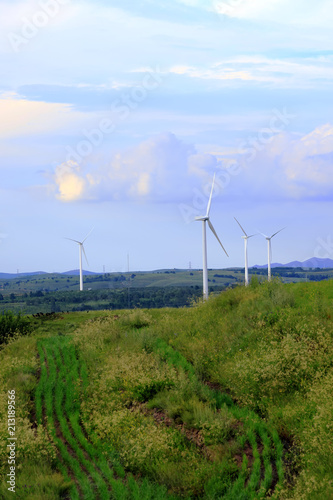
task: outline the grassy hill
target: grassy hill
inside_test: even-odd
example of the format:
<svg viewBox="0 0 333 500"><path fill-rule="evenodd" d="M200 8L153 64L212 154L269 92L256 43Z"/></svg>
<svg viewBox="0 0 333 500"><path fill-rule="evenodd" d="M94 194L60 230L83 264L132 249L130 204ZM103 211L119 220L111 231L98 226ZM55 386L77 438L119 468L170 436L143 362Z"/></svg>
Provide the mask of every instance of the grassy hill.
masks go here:
<svg viewBox="0 0 333 500"><path fill-rule="evenodd" d="M202 271L198 270L162 270L151 272L95 274L84 277L84 292L79 292L78 275L44 274L21 276L0 280L0 314L9 309L17 313L30 314L68 311L105 310L140 308L180 307L187 306L202 295ZM333 278L333 269L278 268L273 270L273 276L279 277L284 283L316 281L321 281ZM244 270L239 268L231 268L219 270L209 270L208 279L210 292L218 293L222 290L244 283ZM262 280L267 279L267 269L250 269L250 276Z"/></svg>
<svg viewBox="0 0 333 500"><path fill-rule="evenodd" d="M192 269L194 270L170 269L147 272L92 274L84 277L84 288L93 290L100 289L118 289L130 284L131 288L158 287L200 286L202 289L202 270ZM6 296L12 293L20 295L27 293L40 291L44 292L67 291L76 291L79 287L79 280L78 275L40 273L42 274L19 275L0 279L0 293ZM333 278L333 269L325 269L315 268L311 269L299 268L288 268L283 267L272 269L272 274L279 277L285 282L319 281ZM208 273L210 287L225 286L237 282L244 283L244 268L229 268L227 269L210 269ZM267 269L256 269L252 268L248 270L251 276L267 277Z"/></svg>
<svg viewBox="0 0 333 500"><path fill-rule="evenodd" d="M260 284L255 279L250 287L236 287L189 308L82 312L46 315L30 319L31 334L12 337L0 352L0 435L2 444L9 438L7 421L8 403L15 401L15 496L19 499L49 500L54 499L230 499L333 499L332 471L333 467L333 344L332 340L333 282L282 284L278 282ZM13 494L8 490L9 450L4 443L0 448L0 498L11 499Z"/></svg>

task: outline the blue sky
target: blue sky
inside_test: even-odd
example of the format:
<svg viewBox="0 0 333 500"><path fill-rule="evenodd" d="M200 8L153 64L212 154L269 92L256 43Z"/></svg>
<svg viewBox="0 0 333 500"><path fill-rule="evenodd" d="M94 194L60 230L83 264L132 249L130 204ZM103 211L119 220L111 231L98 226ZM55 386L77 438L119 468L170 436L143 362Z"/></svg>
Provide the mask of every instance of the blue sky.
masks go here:
<svg viewBox="0 0 333 500"><path fill-rule="evenodd" d="M243 266L243 242L234 215L249 233L260 231L270 235L282 227L288 227L273 240L273 261L283 262L333 256L331 220L333 184L333 84L332 0L307 1L265 0L212 0L124 1L28 0L24 1L0 1L0 115L0 272L63 271L79 267L77 247L63 237L81 240L94 227L85 245L91 271L126 271L128 253L132 270L167 268L202 267L200 224L191 220L204 212L214 171L217 179L210 217L229 255L228 260L211 233L208 238L208 267ZM249 265L266 263L266 241L259 235L249 242Z"/></svg>

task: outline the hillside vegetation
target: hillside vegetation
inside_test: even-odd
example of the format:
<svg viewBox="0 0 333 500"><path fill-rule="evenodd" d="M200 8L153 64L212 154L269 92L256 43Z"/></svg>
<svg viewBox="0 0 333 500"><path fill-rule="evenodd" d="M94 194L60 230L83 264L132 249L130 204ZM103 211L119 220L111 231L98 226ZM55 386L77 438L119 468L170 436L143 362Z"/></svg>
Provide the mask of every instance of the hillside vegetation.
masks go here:
<svg viewBox="0 0 333 500"><path fill-rule="evenodd" d="M184 270L177 269L148 272L93 274L84 277L84 292L79 292L79 276L66 274L54 274L10 275L6 278L0 279L0 313L9 309L15 313L30 314L67 311L74 312L91 310L176 307L188 306L190 302L202 296L202 270ZM272 268L272 275L280 278L284 283L327 280L333 278L333 269L321 269L285 268ZM244 283L244 269L238 268L208 270L209 291L217 293L229 287L233 287ZM261 280L267 280L267 269L249 268L250 277L254 276Z"/></svg>
<svg viewBox="0 0 333 500"><path fill-rule="evenodd" d="M196 302L191 308L84 312L59 314L31 319L32 334L28 329L9 338L0 353L0 439L4 444L8 436L7 421L8 391L16 390L16 498L29 500L84 499L263 499L327 500L333 497L333 344L332 340L333 282L285 284L278 282L260 284L253 279L250 287L239 286L213 297L206 303ZM12 498L6 482L8 451L3 444L0 451L0 498Z"/></svg>

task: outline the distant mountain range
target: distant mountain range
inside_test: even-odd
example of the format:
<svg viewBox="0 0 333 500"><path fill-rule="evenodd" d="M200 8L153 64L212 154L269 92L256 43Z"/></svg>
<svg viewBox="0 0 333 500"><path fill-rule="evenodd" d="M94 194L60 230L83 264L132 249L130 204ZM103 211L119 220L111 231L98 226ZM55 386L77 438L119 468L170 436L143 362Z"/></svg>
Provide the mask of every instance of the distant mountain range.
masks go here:
<svg viewBox="0 0 333 500"><path fill-rule="evenodd" d="M0 279L16 279L14 278L20 279L24 277L31 277L35 276L48 274L57 275L66 275L77 276L79 275L79 271L78 269L76 270L71 270L66 272L60 273L48 273L41 271L36 272L20 273L0 273ZM83 271L83 275L87 276L88 275L92 275L103 274L101 273L97 273L84 270Z"/></svg>
<svg viewBox="0 0 333 500"><path fill-rule="evenodd" d="M319 268L324 269L329 268L333 268L333 260L328 258L317 258L313 257L303 262L297 261L293 261L289 263L285 264L277 263L272 263L271 266L272 268L279 267L289 267L294 268L298 267L305 268ZM252 268L266 268L269 266L267 265L256 265Z"/></svg>
<svg viewBox="0 0 333 500"><path fill-rule="evenodd" d="M333 268L333 260L328 258L312 258L303 262L297 261L293 261L286 264L276 263L272 263L271 267L274 268L280 267L283 268L320 268L322 269ZM26 273L0 273L0 279L20 279L24 277L30 277L47 274L79 276L79 270L77 269L61 273L48 273L41 271ZM83 271L84 276L91 275L98 275L103 274L84 270ZM251 268L253 269L260 269L267 268L267 264L263 265L256 265ZM182 271L177 269L170 269L166 270L161 270L151 271L153 272ZM227 269L233 269L232 267ZM137 271L141 273L143 271Z"/></svg>
<svg viewBox="0 0 333 500"><path fill-rule="evenodd" d="M19 273L0 273L0 279L8 279L21 278L25 276L31 276L47 274L46 272L39 271L37 272Z"/></svg>

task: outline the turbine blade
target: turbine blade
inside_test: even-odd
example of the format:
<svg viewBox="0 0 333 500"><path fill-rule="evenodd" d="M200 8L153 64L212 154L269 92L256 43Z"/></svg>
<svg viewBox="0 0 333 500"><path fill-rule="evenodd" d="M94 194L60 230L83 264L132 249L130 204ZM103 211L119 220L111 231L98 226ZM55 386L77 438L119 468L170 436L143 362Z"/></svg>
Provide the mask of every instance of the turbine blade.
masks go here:
<svg viewBox="0 0 333 500"><path fill-rule="evenodd" d="M81 242L77 241L77 240L65 237L63 238L74 242L75 242L79 244L81 244Z"/></svg>
<svg viewBox="0 0 333 500"><path fill-rule="evenodd" d="M85 238L83 239L82 243L84 243L84 242L92 232L94 230L94 226L89 232Z"/></svg>
<svg viewBox="0 0 333 500"><path fill-rule="evenodd" d="M222 244L212 224L210 220L208 218L208 223L209 227L217 239L221 246L223 250L226 254L229 258L229 256Z"/></svg>
<svg viewBox="0 0 333 500"><path fill-rule="evenodd" d="M272 235L271 238L273 237L286 228L287 227L285 227L281 229Z"/></svg>
<svg viewBox="0 0 333 500"><path fill-rule="evenodd" d="M258 232L257 234L261 234L263 237L267 239L269 237L267 235L259 231Z"/></svg>
<svg viewBox="0 0 333 500"><path fill-rule="evenodd" d="M257 233L247 236L247 238L250 238L255 236L259 233Z"/></svg>
<svg viewBox="0 0 333 500"><path fill-rule="evenodd" d="M211 206L212 196L214 187L215 179L215 173L214 173L212 185L210 196L207 208L206 216L209 217L210 210Z"/></svg>
<svg viewBox="0 0 333 500"><path fill-rule="evenodd" d="M238 224L245 235L247 238L248 235L247 234L239 222L236 218L235 216L234 218Z"/></svg>
<svg viewBox="0 0 333 500"><path fill-rule="evenodd" d="M82 249L87 263L89 267L89 264L85 251L83 244L80 245L82 245Z"/></svg>

